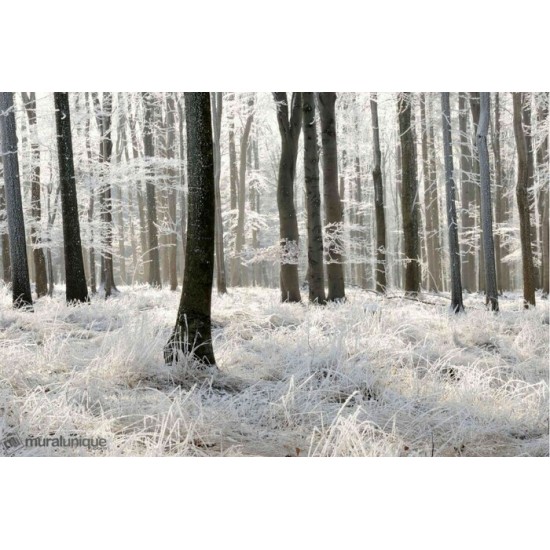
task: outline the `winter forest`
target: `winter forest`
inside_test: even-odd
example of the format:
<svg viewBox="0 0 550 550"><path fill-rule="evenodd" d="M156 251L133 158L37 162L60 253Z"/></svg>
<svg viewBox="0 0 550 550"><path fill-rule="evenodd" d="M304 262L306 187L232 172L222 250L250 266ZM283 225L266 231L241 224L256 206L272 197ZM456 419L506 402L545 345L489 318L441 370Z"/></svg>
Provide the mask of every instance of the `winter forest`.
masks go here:
<svg viewBox="0 0 550 550"><path fill-rule="evenodd" d="M549 92L184 92L0 92L0 456L44 456L548 456L549 266Z"/></svg>

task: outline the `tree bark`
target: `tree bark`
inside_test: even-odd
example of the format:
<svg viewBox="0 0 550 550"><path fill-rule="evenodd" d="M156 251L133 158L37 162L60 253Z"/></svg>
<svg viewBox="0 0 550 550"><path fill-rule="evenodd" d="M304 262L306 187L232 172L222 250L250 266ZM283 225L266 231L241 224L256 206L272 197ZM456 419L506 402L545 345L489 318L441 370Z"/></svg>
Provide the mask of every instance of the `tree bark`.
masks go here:
<svg viewBox="0 0 550 550"><path fill-rule="evenodd" d="M370 97L370 102L372 122L373 140L373 177L375 206L376 228L376 290L378 293L385 294L387 285L386 272L386 232L385 217L384 198L383 179L381 167L381 157L378 114L378 102L376 93L372 93Z"/></svg>
<svg viewBox="0 0 550 550"><path fill-rule="evenodd" d="M210 93L185 93L185 107L186 113L189 204L187 233L188 243L186 250L185 272L181 299L174 331L164 350L165 361L169 364L179 361L181 353L191 356L205 364L215 365L211 334L211 300L213 277L215 225L215 195L212 129Z"/></svg>
<svg viewBox="0 0 550 550"><path fill-rule="evenodd" d="M402 188L401 199L404 237L404 252L406 264L405 271L405 281L404 288L407 295L415 296L420 292L421 286L419 224L419 215L417 169L416 148L412 131L411 120L412 109L410 92L401 92L398 97L398 108L402 166Z"/></svg>
<svg viewBox="0 0 550 550"><path fill-rule="evenodd" d="M530 217L531 221L531 240L534 259L535 287L539 289L542 285L541 274L538 263L540 256L538 252L539 248L538 246L537 231L535 219L535 211L536 207L535 200L535 171L532 132L531 101L531 94L528 92L522 92L522 115L525 140L527 148L528 192Z"/></svg>
<svg viewBox="0 0 550 550"><path fill-rule="evenodd" d="M527 146L523 129L522 116L522 98L520 92L513 92L513 124L518 156L516 193L520 222L520 233L522 257L524 301L524 307L535 306L535 275L531 242L531 227L528 184L529 186L528 153Z"/></svg>
<svg viewBox="0 0 550 550"><path fill-rule="evenodd" d="M321 201L319 185L319 155L316 122L315 117L315 98L313 92L302 92L304 151L304 167L307 207L308 257L308 273L309 301L313 303L322 304L326 302L324 279L322 222L321 217Z"/></svg>
<svg viewBox="0 0 550 550"><path fill-rule="evenodd" d="M343 237L343 212L341 198L338 187L338 162L335 108L336 92L318 92L318 98L321 127L323 181L324 193L326 230L328 242L327 251L327 257L328 301L338 301L345 300L344 262L342 235Z"/></svg>
<svg viewBox="0 0 550 550"><path fill-rule="evenodd" d="M17 144L16 125L12 92L0 92L0 132L5 188L5 196L8 226L11 267L13 306L19 308L28 308L32 310L32 297L29 276L25 234L25 228L21 193Z"/></svg>
<svg viewBox="0 0 550 550"><path fill-rule="evenodd" d="M453 312L458 313L464 310L461 274L461 262L458 232L456 205L456 195L453 160L451 128L451 118L449 92L442 92L441 97L443 138L446 184L446 199L449 242L450 271L451 275L451 308Z"/></svg>
<svg viewBox="0 0 550 550"><path fill-rule="evenodd" d="M286 92L273 92L273 96L276 103L277 117L281 140L281 153L278 176L277 197L280 225L281 267L280 278L281 296L283 302L300 302L301 298L300 294L298 272L299 244L299 236L296 212L294 201L294 186L299 138L302 122L301 92L292 93L290 119Z"/></svg>
<svg viewBox="0 0 550 550"><path fill-rule="evenodd" d="M3 183L0 187L0 229L1 235L0 235L2 255L2 277L5 284L11 283L11 263L9 251L9 239L7 225L7 216L5 198L5 187ZM0 153L0 177L4 180L3 169L3 158Z"/></svg>
<svg viewBox="0 0 550 550"><path fill-rule="evenodd" d="M153 181L154 175L154 170L152 164L154 157L153 128L153 99L150 92L143 92L144 114L144 130L143 134L144 144L144 155L147 166L146 198L147 212L148 237L149 277L148 281L151 286L161 288L160 263L159 244L158 237L157 222L156 189Z"/></svg>
<svg viewBox="0 0 550 550"><path fill-rule="evenodd" d="M487 137L489 127L490 109L490 92L481 92L480 97L480 117L476 135L480 164L480 200L485 274L486 302L490 310L495 311L499 310L496 272L494 250L490 170Z"/></svg>
<svg viewBox="0 0 550 550"><path fill-rule="evenodd" d="M84 268L81 243L78 205L75 178L68 92L55 92L54 98L56 113L57 146L58 152L63 228L66 289L66 299L68 303L89 301Z"/></svg>

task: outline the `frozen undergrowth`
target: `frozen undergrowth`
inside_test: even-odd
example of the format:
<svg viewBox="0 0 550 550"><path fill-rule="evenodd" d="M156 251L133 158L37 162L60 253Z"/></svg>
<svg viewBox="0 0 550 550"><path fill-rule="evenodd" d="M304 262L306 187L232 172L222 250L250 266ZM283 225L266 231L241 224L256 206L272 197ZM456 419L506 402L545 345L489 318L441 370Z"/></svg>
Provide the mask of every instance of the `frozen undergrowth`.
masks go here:
<svg viewBox="0 0 550 550"><path fill-rule="evenodd" d="M12 310L9 289L0 287L0 437L16 433L23 441L27 436L104 437L107 441L107 449L90 451L86 448L22 448L16 455L211 456L548 456L548 303L539 299L536 310L522 311L518 294L501 300L502 311L497 315L486 312L478 295L466 298L467 315L449 315L446 297L425 297L436 306L396 298L386 299L357 290L348 292L348 303L323 307L279 303L279 291L263 289L233 289L230 295L213 298L215 352L222 374L193 376L193 369L163 365L162 349L169 336L176 314L180 294L140 287L127 288L107 302L96 296L90 305L66 307L62 292L36 302L34 314Z"/></svg>

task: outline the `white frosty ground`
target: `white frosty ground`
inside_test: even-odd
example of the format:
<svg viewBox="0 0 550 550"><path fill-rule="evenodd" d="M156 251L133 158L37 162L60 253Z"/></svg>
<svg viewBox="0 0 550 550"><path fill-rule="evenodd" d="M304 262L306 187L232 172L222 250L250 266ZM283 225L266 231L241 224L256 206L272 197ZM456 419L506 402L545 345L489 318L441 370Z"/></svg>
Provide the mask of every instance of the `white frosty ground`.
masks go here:
<svg viewBox="0 0 550 550"><path fill-rule="evenodd" d="M230 295L213 299L215 353L223 375L193 379L182 367L164 367L162 353L175 319L180 294L140 287L123 288L121 294L107 301L95 297L90 306L66 307L61 289L53 299L40 299L33 314L12 310L9 289L0 287L0 437L16 433L22 441L29 436L102 437L108 440L106 450L90 451L86 448L21 448L16 455L64 455L317 456L548 456L548 303L540 299L535 310L521 311L518 295L501 300L502 311L497 316L484 311L480 296L467 298L467 315L454 316L447 313L447 298L424 297L439 305L427 305L399 298L384 299L359 291L350 291L348 303L321 308L295 304L280 304L278 291L263 289L233 289Z"/></svg>

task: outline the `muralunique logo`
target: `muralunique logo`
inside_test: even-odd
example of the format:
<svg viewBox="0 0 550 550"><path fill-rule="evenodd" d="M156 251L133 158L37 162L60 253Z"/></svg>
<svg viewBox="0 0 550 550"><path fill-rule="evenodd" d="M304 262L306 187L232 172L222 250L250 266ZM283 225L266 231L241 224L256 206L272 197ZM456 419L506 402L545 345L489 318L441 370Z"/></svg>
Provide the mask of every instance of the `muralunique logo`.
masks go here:
<svg viewBox="0 0 550 550"><path fill-rule="evenodd" d="M4 436L0 442L0 445L7 455L12 455L23 448L24 445L20 437L14 434L8 434Z"/></svg>

